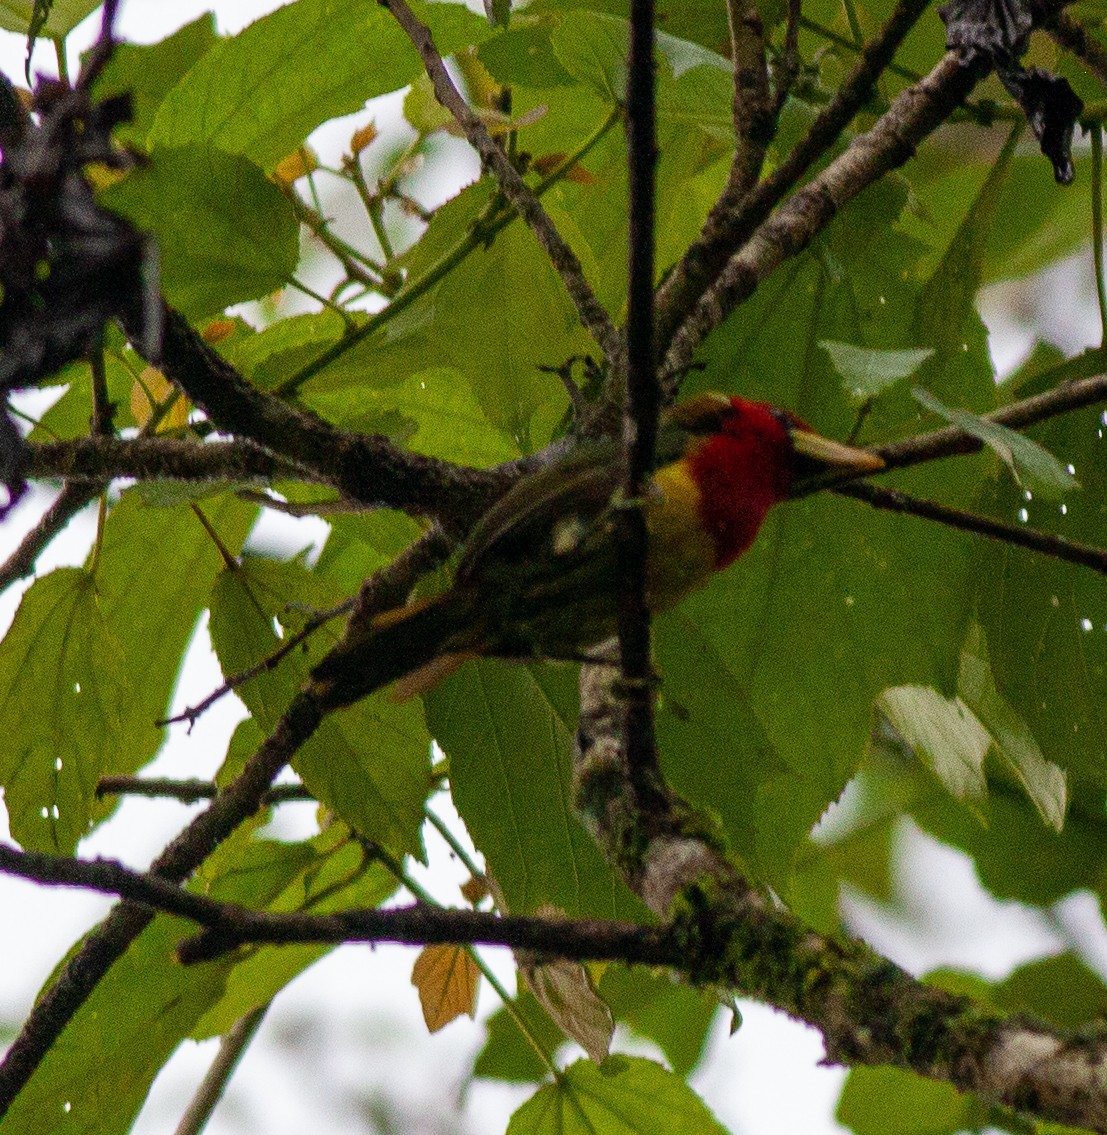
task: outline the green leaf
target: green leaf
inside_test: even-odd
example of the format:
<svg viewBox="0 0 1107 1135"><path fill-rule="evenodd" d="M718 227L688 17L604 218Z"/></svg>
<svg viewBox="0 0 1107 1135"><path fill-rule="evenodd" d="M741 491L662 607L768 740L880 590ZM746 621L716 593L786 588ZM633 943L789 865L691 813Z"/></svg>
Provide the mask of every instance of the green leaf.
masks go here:
<svg viewBox="0 0 1107 1135"><path fill-rule="evenodd" d="M256 508L227 497L201 505L158 509L146 507L136 493L125 493L109 514L103 531L97 567L97 586L104 618L123 652L126 685L131 692L123 711L126 743L115 753L104 773L133 774L157 753L166 733L154 723L166 715L182 659L223 559L193 509L199 507L231 555L238 551L256 515Z"/></svg>
<svg viewBox="0 0 1107 1135"><path fill-rule="evenodd" d="M517 1022L514 1013L519 1015L529 1033L548 1054L552 1055L566 1038L530 992L523 990L511 1004L511 1009L503 1005L486 1020L486 1041L474 1064L474 1076L519 1083L543 1081L550 1069L535 1051L534 1047Z"/></svg>
<svg viewBox="0 0 1107 1135"><path fill-rule="evenodd" d="M401 416L408 428L404 431L393 428L390 433L400 432L406 447L416 452L473 467L484 468L517 457L520 451L503 430L489 421L474 393L470 378L460 370L447 367L438 367L419 371L397 385L362 389L355 399L349 389L320 393L308 392L303 399L307 405L338 425L367 432L386 432L380 427L389 414Z"/></svg>
<svg viewBox="0 0 1107 1135"><path fill-rule="evenodd" d="M1059 833L1062 829L1067 803L1067 781L1063 769L1046 759L1025 722L1001 696L995 686L983 631L975 623L970 631L962 656L959 686L962 696L989 729L995 741L999 758L1021 784L1044 821Z"/></svg>
<svg viewBox="0 0 1107 1135"><path fill-rule="evenodd" d="M218 41L214 24L214 15L208 12L162 41L151 45L120 43L115 46L108 64L95 83L93 90L98 99L125 93L131 97L133 113L132 121L115 129L115 137L120 142L137 147L144 144L162 101L194 64Z"/></svg>
<svg viewBox="0 0 1107 1135"><path fill-rule="evenodd" d="M232 962L227 959L195 966L181 967L175 956L176 943L196 929L185 921L158 916L102 978L55 1042L3 1118L4 1133L34 1132L38 1135L127 1135L157 1073L207 1008L220 997Z"/></svg>
<svg viewBox="0 0 1107 1135"><path fill-rule="evenodd" d="M1079 486L1075 478L1052 454L1023 434L997 423L966 411L947 407L927 391L916 387L912 392L914 398L927 409L941 417L964 432L979 439L1003 460L1018 483L1028 490L1052 497Z"/></svg>
<svg viewBox="0 0 1107 1135"><path fill-rule="evenodd" d="M420 836L425 798L430 788L430 741L418 702L396 704L382 693L325 719L292 762L311 793L359 832L400 855L408 853L423 858ZM209 628L213 645L226 675L241 673L271 656L281 643L274 629L274 620L289 621L289 604L321 608L336 600L336 590L295 563L277 563L247 556L237 568L222 573L213 592ZM327 641L316 634L307 653L292 652L276 668L262 672L236 689L265 732L270 731L306 678L309 667L320 658Z"/></svg>
<svg viewBox="0 0 1107 1135"><path fill-rule="evenodd" d="M983 768L984 759L992 744L991 736L968 707L958 699L946 698L930 687L916 686L900 686L885 691L877 704L898 732L953 796L959 800L981 796L987 791Z"/></svg>
<svg viewBox="0 0 1107 1135"><path fill-rule="evenodd" d="M547 903L574 917L637 917L643 910L608 866L574 814L571 797L570 751L577 712L575 675L572 668L515 665L476 660L425 696L429 729L449 757L452 797L475 843L484 856L513 913L528 913Z"/></svg>
<svg viewBox="0 0 1107 1135"><path fill-rule="evenodd" d="M193 318L213 314L236 302L257 298L286 284L294 272L299 258L298 227L292 207L277 185L267 179L259 167L244 157L225 153L209 145L195 144L176 147L163 146L153 149L148 163L99 195L102 203L130 220L138 227L158 235L162 289L170 303Z"/></svg>
<svg viewBox="0 0 1107 1135"><path fill-rule="evenodd" d="M835 368L847 384L847 392L854 403L862 403L876 396L886 387L914 373L934 352L932 348L899 350L872 349L823 339L818 345L827 351Z"/></svg>
<svg viewBox="0 0 1107 1135"><path fill-rule="evenodd" d="M658 741L665 778L682 796L718 815L734 848L752 865L765 869L759 861L765 834L760 829L761 814L749 804L775 780L787 774L788 767L775 750L751 705L748 691L699 624L681 610L656 619L654 633L656 662L662 685L656 723ZM806 824L796 838L807 832Z"/></svg>
<svg viewBox="0 0 1107 1135"><path fill-rule="evenodd" d="M279 912L307 911L320 915L353 907L375 908L396 891L397 882L382 864L370 861L341 824L332 826L306 843L288 845L265 840L248 844L244 855L236 849L234 857L215 866L209 861L202 875L211 898ZM224 1034L244 1015L272 1000L292 979L334 948L326 945L263 946L239 953L235 967L230 971L222 997L196 1023L190 1034L194 1040Z"/></svg>
<svg viewBox="0 0 1107 1135"><path fill-rule="evenodd" d="M360 110L369 99L407 85L423 72L418 54L391 14L370 0L301 0L271 13L210 50L166 98L155 119L150 141L159 146L208 145L247 157L267 172L302 144L315 127L328 120ZM477 43L491 33L485 22L458 4L415 4L414 9L430 26L439 50L447 55L466 44Z"/></svg>
<svg viewBox="0 0 1107 1135"><path fill-rule="evenodd" d="M567 1067L558 1082L546 1085L514 1114L507 1128L508 1135L653 1135L660 1130L672 1135L723 1135L724 1129L684 1081L655 1063L641 1058L613 1056L600 1069L589 1061L579 1061Z"/></svg>
<svg viewBox="0 0 1107 1135"><path fill-rule="evenodd" d="M836 1113L837 1120L858 1135L886 1135L893 1130L899 1135L949 1135L981 1127L989 1115L987 1108L970 1096L961 1094L948 1084L925 1079L910 1072L890 1067L856 1067L850 1070Z"/></svg>
<svg viewBox="0 0 1107 1135"><path fill-rule="evenodd" d="M53 0L45 24L37 30L41 38L62 39L99 5L100 0ZM0 4L0 28L26 36L31 25L37 0L3 0Z"/></svg>
<svg viewBox="0 0 1107 1135"><path fill-rule="evenodd" d="M1101 978L1071 952L1028 963L1018 968L1006 979L993 988L992 997L999 1008L1014 1012L1029 1012L1062 1028L1076 1030L1102 1018L1107 1009L1107 991Z"/></svg>
<svg viewBox="0 0 1107 1135"><path fill-rule="evenodd" d="M425 306L433 316L429 336L432 348L466 376L487 420L510 436L525 451L531 450L530 421L537 408L555 397L568 403L556 376L539 371L539 366L558 365L570 356L595 352L595 345L581 327L561 280L528 230L514 223L498 236L490 248L478 248L436 287ZM481 296L480 319L472 318L471 304L474 296Z"/></svg>
<svg viewBox="0 0 1107 1135"><path fill-rule="evenodd" d="M625 1021L640 1035L653 1041L661 1048L677 1076L688 1076L702 1057L709 1029L719 1007L718 999L707 992L695 989L670 975L653 973L640 967L630 968L610 964L605 970L598 990L619 1021Z"/></svg>
<svg viewBox="0 0 1107 1135"><path fill-rule="evenodd" d="M103 616L93 577L81 569L67 567L36 580L24 596L8 634L0 645L0 726L8 740L0 753L0 774L12 835L26 848L70 855L91 824L97 779L124 745L124 706L131 700L121 650Z"/></svg>
<svg viewBox="0 0 1107 1135"><path fill-rule="evenodd" d="M431 741L418 700L395 703L383 691L327 718L294 758L293 765L312 794L354 829L398 855L409 854L425 861L421 837L425 800L431 789Z"/></svg>
<svg viewBox="0 0 1107 1135"><path fill-rule="evenodd" d="M1107 745L1107 702L1102 698L1107 676L1107 595L1101 574L1043 555L991 541L981 541L976 552L978 615L986 640L997 693L1019 714L1046 758L1066 769L1074 796L1081 781L1102 789L1107 783L1103 754ZM1011 521L1025 516L1030 524L1073 540L1103 546L1107 473L1103 459L1105 424L1099 408L1067 414L1033 430L1035 438L1074 467L1083 485L1082 493L1061 505L1038 499L1031 501L1009 481L996 485L981 510Z"/></svg>

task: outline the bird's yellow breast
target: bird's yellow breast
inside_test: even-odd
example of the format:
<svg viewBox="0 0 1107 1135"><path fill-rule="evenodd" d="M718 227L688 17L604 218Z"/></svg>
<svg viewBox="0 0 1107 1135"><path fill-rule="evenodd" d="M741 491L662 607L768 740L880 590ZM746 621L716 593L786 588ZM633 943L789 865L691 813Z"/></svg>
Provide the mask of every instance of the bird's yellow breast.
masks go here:
<svg viewBox="0 0 1107 1135"><path fill-rule="evenodd" d="M648 570L648 599L651 610L662 610L675 604L689 592L705 584L715 569L716 557L714 542L704 526L701 514L701 494L684 460L661 467L654 475L646 510L650 539Z"/></svg>

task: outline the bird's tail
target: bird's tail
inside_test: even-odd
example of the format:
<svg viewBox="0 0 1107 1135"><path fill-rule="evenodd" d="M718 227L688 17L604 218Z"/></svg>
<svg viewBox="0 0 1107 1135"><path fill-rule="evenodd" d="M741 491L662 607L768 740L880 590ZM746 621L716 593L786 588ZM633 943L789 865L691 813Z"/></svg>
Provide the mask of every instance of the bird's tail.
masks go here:
<svg viewBox="0 0 1107 1135"><path fill-rule="evenodd" d="M477 651L477 635L469 631L473 623L472 604L465 595L450 591L441 596L425 599L385 612L373 619L369 633L358 641L339 646L312 671L318 693L331 709L349 705L376 690L395 682L393 695L401 700L424 691L446 676Z"/></svg>

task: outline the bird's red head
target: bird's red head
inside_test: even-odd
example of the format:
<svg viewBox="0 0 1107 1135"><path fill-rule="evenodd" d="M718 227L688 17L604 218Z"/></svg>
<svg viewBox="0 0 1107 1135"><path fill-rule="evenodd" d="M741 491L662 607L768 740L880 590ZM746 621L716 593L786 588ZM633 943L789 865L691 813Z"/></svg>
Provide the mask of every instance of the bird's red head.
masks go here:
<svg viewBox="0 0 1107 1135"><path fill-rule="evenodd" d="M837 467L863 473L882 468L882 462L873 455L816 435L805 422L771 404L718 394L705 394L673 407L672 419L691 435L683 460L699 492L701 521L715 543L716 568L726 567L752 544L771 506L789 498L796 475L816 472L819 468Z"/></svg>

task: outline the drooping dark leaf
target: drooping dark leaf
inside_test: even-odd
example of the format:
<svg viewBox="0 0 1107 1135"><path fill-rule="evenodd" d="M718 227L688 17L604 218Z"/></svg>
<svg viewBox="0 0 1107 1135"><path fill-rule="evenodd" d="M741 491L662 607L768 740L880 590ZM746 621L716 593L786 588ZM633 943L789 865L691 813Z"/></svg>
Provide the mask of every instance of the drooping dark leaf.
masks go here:
<svg viewBox="0 0 1107 1135"><path fill-rule="evenodd" d="M1084 104L1066 79L1036 68L1026 69L1018 62L1028 47L1030 34L1040 17L1026 0L950 0L937 10L947 29L947 48L957 51L966 66L982 57L992 64L1004 86L1021 107L1039 142L1042 152L1052 163L1056 182L1067 185L1072 182L1075 173L1071 153L1072 136Z"/></svg>
<svg viewBox="0 0 1107 1135"><path fill-rule="evenodd" d="M21 112L12 84L2 79L4 112L0 128L3 159L0 168L0 377L0 393L31 385L91 351L107 320L138 301L143 289L144 238L129 223L99 206L84 170L91 162L117 169L133 164L132 156L112 145L112 128L130 119L130 100L125 94L95 102L79 79L76 85L40 78L32 100L33 115ZM24 492L22 443L11 418L0 413L0 479L9 491L8 509Z"/></svg>
<svg viewBox="0 0 1107 1135"><path fill-rule="evenodd" d="M1039 142L1042 152L1053 164L1055 180L1061 184L1070 184L1075 176L1071 150L1074 131L1084 105L1065 78L1053 75L1038 68L1025 69L1021 67L1008 68L998 67L997 73L1005 87L1021 106Z"/></svg>

